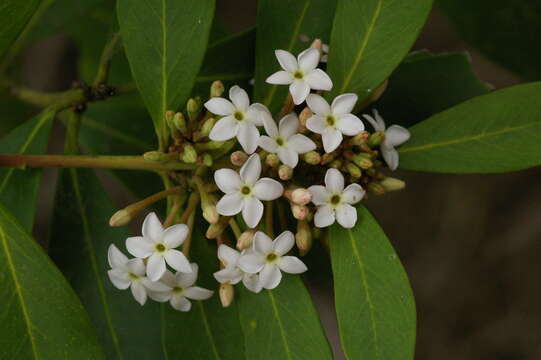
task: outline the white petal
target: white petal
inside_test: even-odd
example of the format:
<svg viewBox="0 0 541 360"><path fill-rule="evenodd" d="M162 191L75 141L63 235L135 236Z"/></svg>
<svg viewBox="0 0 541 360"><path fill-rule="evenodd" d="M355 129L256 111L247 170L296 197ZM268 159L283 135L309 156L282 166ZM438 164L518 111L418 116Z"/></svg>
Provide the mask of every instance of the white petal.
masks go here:
<svg viewBox="0 0 541 360"><path fill-rule="evenodd" d="M306 127L311 131L315 133L322 134L323 134L327 127L326 120L324 117L317 115L312 115L307 121Z"/></svg>
<svg viewBox="0 0 541 360"><path fill-rule="evenodd" d="M171 290L171 287L167 285L160 280L161 281L151 281L147 278L145 277L140 279L140 282L144 285L146 289L155 292L167 292Z"/></svg>
<svg viewBox="0 0 541 360"><path fill-rule="evenodd" d="M283 255L290 251L292 248L295 242L293 233L290 231L285 231L279 235L273 242L273 252L279 255Z"/></svg>
<svg viewBox="0 0 541 360"><path fill-rule="evenodd" d="M155 213L151 211L146 217L143 223L142 228L142 233L144 237L153 241L157 242L161 240L163 229L162 225Z"/></svg>
<svg viewBox="0 0 541 360"><path fill-rule="evenodd" d="M387 146L382 146L380 147L382 155L388 166L393 171L397 169L399 164L399 157L398 153L393 147Z"/></svg>
<svg viewBox="0 0 541 360"><path fill-rule="evenodd" d="M266 82L270 84L281 85L288 85L292 83L293 83L294 79L293 75L290 73L286 71L279 71L269 76L266 80Z"/></svg>
<svg viewBox="0 0 541 360"><path fill-rule="evenodd" d="M225 268L218 271L213 274L215 278L219 283L223 283L230 282L231 284L235 284L239 282L243 277L243 273L240 269L235 267L236 268Z"/></svg>
<svg viewBox="0 0 541 360"><path fill-rule="evenodd" d="M289 148L293 149L296 153L303 154L316 149L316 144L310 139L306 136L301 134L295 134L288 139L287 143Z"/></svg>
<svg viewBox="0 0 541 360"><path fill-rule="evenodd" d="M242 215L244 220L246 224L249 228L255 228L258 224L262 217L263 213L264 207L261 201L255 197L249 197L244 199L244 202L242 211Z"/></svg>
<svg viewBox="0 0 541 360"><path fill-rule="evenodd" d="M280 136L285 138L286 139L287 139L294 134L296 134L298 130L299 125L299 121L297 115L294 113L290 113L282 118L279 123L279 132Z"/></svg>
<svg viewBox="0 0 541 360"><path fill-rule="evenodd" d="M225 141L230 139L234 137L238 134L239 130L239 122L232 116L227 116L220 119L214 126L209 134L209 138L214 141Z"/></svg>
<svg viewBox="0 0 541 360"><path fill-rule="evenodd" d="M166 251L164 256L165 260L169 266L178 271L184 273L192 273L192 268L189 262L186 257L181 251L173 249L169 249L171 250Z"/></svg>
<svg viewBox="0 0 541 360"><path fill-rule="evenodd" d="M167 270L165 272L160 279L160 283L161 282L165 284L172 289L173 288L178 285L177 284L175 278L175 276L171 271Z"/></svg>
<svg viewBox="0 0 541 360"><path fill-rule="evenodd" d="M170 300L172 295L172 291L162 292L149 291L148 294L149 297L153 300L159 302L166 302Z"/></svg>
<svg viewBox="0 0 541 360"><path fill-rule="evenodd" d="M329 193L325 187L321 185L313 185L308 188L308 189L312 196L312 202L317 206L325 204L329 201L330 194Z"/></svg>
<svg viewBox="0 0 541 360"><path fill-rule="evenodd" d="M240 253L236 250L224 244L221 244L218 249L218 257L226 267L230 267L236 265L240 256Z"/></svg>
<svg viewBox="0 0 541 360"><path fill-rule="evenodd" d="M357 220L357 214L356 209L352 206L348 204L343 204L336 209L336 219L339 224L345 228L352 228L355 224Z"/></svg>
<svg viewBox="0 0 541 360"><path fill-rule="evenodd" d="M239 267L245 272L254 274L258 272L262 269L265 264L265 260L264 256L257 254L250 253L248 254L243 254L239 260Z"/></svg>
<svg viewBox="0 0 541 360"><path fill-rule="evenodd" d="M214 97L216 98L212 98L205 103L205 107L212 113L218 115L225 116L233 114L235 112L235 108L233 104L226 99L218 97Z"/></svg>
<svg viewBox="0 0 541 360"><path fill-rule="evenodd" d="M319 206L314 217L314 223L316 227L321 228L329 226L334 223L335 219L335 217L334 210L328 205L321 205L323 206Z"/></svg>
<svg viewBox="0 0 541 360"><path fill-rule="evenodd" d="M130 237L126 239L126 247L129 253L134 256L140 258L145 258L149 256L153 253L155 244L150 242L146 238L142 237Z"/></svg>
<svg viewBox="0 0 541 360"><path fill-rule="evenodd" d="M158 281L166 271L166 266L165 261L162 255L157 253L155 253L149 257L147 264L146 272L148 277L151 281Z"/></svg>
<svg viewBox="0 0 541 360"><path fill-rule="evenodd" d="M271 153L275 153L277 151L278 147L275 140L267 136L261 136L259 139L259 146L265 150Z"/></svg>
<svg viewBox="0 0 541 360"><path fill-rule="evenodd" d="M276 265L272 264L266 264L260 274L260 278L261 284L265 289L272 289L276 288L279 284L281 280L282 276L280 269Z"/></svg>
<svg viewBox="0 0 541 360"><path fill-rule="evenodd" d="M278 137L279 133L278 128L273 118L271 117L265 117L263 124L266 132L271 138L275 138Z"/></svg>
<svg viewBox="0 0 541 360"><path fill-rule="evenodd" d="M246 120L251 122L257 126L263 126L265 120L269 118L272 120L272 115L266 106L262 104L258 103L253 103L255 104L250 105L248 109L245 114Z"/></svg>
<svg viewBox="0 0 541 360"><path fill-rule="evenodd" d="M319 63L320 55L320 51L314 48L310 48L305 50L298 55L298 67L304 72L308 73L315 69Z"/></svg>
<svg viewBox="0 0 541 360"><path fill-rule="evenodd" d="M385 131L385 124L383 120L377 111L378 110L373 110L375 118L369 115L363 115L364 118L371 124L375 131Z"/></svg>
<svg viewBox="0 0 541 360"><path fill-rule="evenodd" d="M349 184L345 189L342 194L342 200L349 204L355 204L359 202L364 196L365 194L365 190L358 184Z"/></svg>
<svg viewBox="0 0 541 360"><path fill-rule="evenodd" d="M196 286L192 287L190 287L184 290L184 294L187 298L195 300L205 300L209 298L213 295L213 291Z"/></svg>
<svg viewBox="0 0 541 360"><path fill-rule="evenodd" d="M283 193L283 186L277 181L273 179L269 178L263 178L258 180L254 186L253 190L255 197L261 200L268 201L274 200L280 197Z"/></svg>
<svg viewBox="0 0 541 360"><path fill-rule="evenodd" d="M347 114L340 116L337 122L337 128L345 135L350 136L354 136L358 134L365 129L363 122L356 116L351 114Z"/></svg>
<svg viewBox="0 0 541 360"><path fill-rule="evenodd" d="M250 104L249 98L248 95L245 90L236 85L232 87L231 86L229 93L229 97L236 108L238 110L245 112L248 108Z"/></svg>
<svg viewBox="0 0 541 360"><path fill-rule="evenodd" d="M277 59L280 64L281 67L285 70L292 73L296 71L298 67L297 59L290 53L288 51L282 50L275 50L275 54Z"/></svg>
<svg viewBox="0 0 541 360"><path fill-rule="evenodd" d="M385 122L384 120L376 109L374 109L373 112L374 115L378 125L379 130L377 131L385 131L386 127Z"/></svg>
<svg viewBox="0 0 541 360"><path fill-rule="evenodd" d="M311 89L328 91L332 89L333 84L329 76L325 72L320 69L315 69L304 77L305 81L306 81Z"/></svg>
<svg viewBox="0 0 541 360"><path fill-rule="evenodd" d="M409 140L410 136L410 132L405 128L401 126L397 125L391 125L385 132L385 139L386 143L393 147L396 147L404 143Z"/></svg>
<svg viewBox="0 0 541 360"><path fill-rule="evenodd" d="M231 169L224 168L224 169L217 170L214 174L214 179L216 184L221 191L227 194L229 193L236 192L240 189L241 185L241 179L238 173Z"/></svg>
<svg viewBox="0 0 541 360"><path fill-rule="evenodd" d="M177 295L176 295L171 298L170 303L173 308L180 311L187 312L191 309L191 302L183 296Z"/></svg>
<svg viewBox="0 0 541 360"><path fill-rule="evenodd" d="M242 280L245 287L249 290L255 293L259 293L262 289L262 288L258 274L247 274L247 273L243 276Z"/></svg>
<svg viewBox="0 0 541 360"><path fill-rule="evenodd" d="M273 241L264 232L260 231L259 231L254 235L253 242L253 249L259 254L267 255L268 253L272 252L273 248Z"/></svg>
<svg viewBox="0 0 541 360"><path fill-rule="evenodd" d="M114 244L111 244L108 249L108 262L110 267L113 268L117 268L122 267L127 263L128 259Z"/></svg>
<svg viewBox="0 0 541 360"><path fill-rule="evenodd" d="M113 270L108 270L108 275L111 282L115 287L122 290L127 289L130 285L131 282L127 276L119 276L118 272Z"/></svg>
<svg viewBox="0 0 541 360"><path fill-rule="evenodd" d="M182 288L187 288L191 286L196 282L198 275L198 266L195 262L190 264L191 268L191 273L181 272L177 272L174 276L174 283L178 286Z"/></svg>
<svg viewBox="0 0 541 360"><path fill-rule="evenodd" d="M128 271L134 274L139 276L143 276L146 272L146 268L145 264L142 259L136 258L135 259L131 259L126 263L126 267Z"/></svg>
<svg viewBox="0 0 541 360"><path fill-rule="evenodd" d="M140 282L136 281L131 284L131 292L135 299L141 306L145 304L147 299L147 293L145 288Z"/></svg>
<svg viewBox="0 0 541 360"><path fill-rule="evenodd" d="M261 162L260 158L258 154L252 154L245 163L240 170L240 176L243 182L252 185L254 185L259 178L261 173Z"/></svg>
<svg viewBox="0 0 541 360"><path fill-rule="evenodd" d="M189 232L188 226L184 224L176 224L164 230L163 237L163 241L165 245L169 248L176 248L182 244L185 240Z"/></svg>
<svg viewBox="0 0 541 360"><path fill-rule="evenodd" d="M328 169L325 176L325 180L326 188L329 192L333 194L336 193L342 193L344 189L344 178L340 171L336 169L332 168Z"/></svg>
<svg viewBox="0 0 541 360"><path fill-rule="evenodd" d="M234 193L226 194L220 199L216 205L217 212L221 215L228 216L232 216L237 214L242 211L243 203L243 199L239 191Z"/></svg>
<svg viewBox="0 0 541 360"><path fill-rule="evenodd" d="M326 100L321 96L317 94L311 94L307 97L306 101L310 109L313 113L321 116L324 117L331 113L331 108Z"/></svg>
<svg viewBox="0 0 541 360"><path fill-rule="evenodd" d="M338 130L333 128L327 127L329 128L326 128L322 135L323 145L324 149L326 153L329 153L333 151L338 148L343 139L342 133Z"/></svg>
<svg viewBox="0 0 541 360"><path fill-rule="evenodd" d="M289 89L293 99L295 105L299 105L300 104L305 100L308 95L310 91L310 86L303 80L295 80L289 87Z"/></svg>
<svg viewBox="0 0 541 360"><path fill-rule="evenodd" d="M277 154L281 162L286 165L292 168L295 168L298 163L298 153L291 148L287 147L279 147L277 150Z"/></svg>
<svg viewBox="0 0 541 360"><path fill-rule="evenodd" d="M338 96L334 99L331 105L332 113L335 115L341 115L350 114L353 110L358 99L357 95L353 93L347 93Z"/></svg>
<svg viewBox="0 0 541 360"><path fill-rule="evenodd" d="M282 256L278 265L281 270L287 273L294 274L299 274L304 272L308 270L306 266L301 260L296 257L292 256L284 256L283 258Z"/></svg>

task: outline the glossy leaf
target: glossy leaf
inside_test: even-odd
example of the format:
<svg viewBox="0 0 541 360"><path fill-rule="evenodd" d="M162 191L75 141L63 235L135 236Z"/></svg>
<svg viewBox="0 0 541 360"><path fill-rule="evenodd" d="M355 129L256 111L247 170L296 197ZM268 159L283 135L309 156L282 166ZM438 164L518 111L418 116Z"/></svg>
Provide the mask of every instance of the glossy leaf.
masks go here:
<svg viewBox="0 0 541 360"><path fill-rule="evenodd" d="M117 5L118 19L123 40L132 73L144 101L151 115L159 138L163 139L167 131L164 118L165 111L174 110L184 105L194 84L195 78L203 60L213 17L214 7L214 0L189 1L185 0L143 0L139 1L119 0Z"/></svg>
<svg viewBox="0 0 541 360"><path fill-rule="evenodd" d="M278 111L286 98L289 86L265 84L265 79L275 72L281 69L274 54L275 49L281 49L286 50L296 55L310 46L310 42L301 41L301 35L310 39L319 38L326 43L328 42L336 0L259 0L258 4L256 50L255 101L265 103L273 113Z"/></svg>
<svg viewBox="0 0 541 360"><path fill-rule="evenodd" d="M415 342L416 322L415 304L407 276L392 246L383 231L369 212L362 205L357 207L358 221L353 229L346 229L336 224L331 227L328 242L330 247L334 281L336 309L342 346L346 359L367 359L398 360L413 359Z"/></svg>
<svg viewBox="0 0 541 360"><path fill-rule="evenodd" d="M370 96L371 92L386 80L408 52L416 39L431 9L432 0L401 1L389 0L339 0L335 15L330 44L328 68L328 73L333 81L334 86L330 94L331 97L348 92L353 92L359 94L359 102Z"/></svg>
<svg viewBox="0 0 541 360"><path fill-rule="evenodd" d="M42 0L30 0L26 1L12 0L3 0L0 4L0 60L5 56L6 52L12 44L18 37L32 17L39 6Z"/></svg>
<svg viewBox="0 0 541 360"><path fill-rule="evenodd" d="M36 207L37 192L42 170L40 169L31 169L21 170L13 168L0 168L0 199L17 218L25 229L30 229L33 225ZM24 123L16 128L0 141L0 153L5 154L41 154L46 151L52 123L54 112L50 111L45 111L31 120Z"/></svg>
<svg viewBox="0 0 541 360"><path fill-rule="evenodd" d="M432 115L456 105L471 98L488 93L490 89L477 78L472 69L469 57L464 53L438 54L431 54L427 52L420 52L407 57L391 76L388 87L380 100L374 105L379 111L389 124L399 124L403 126L410 126L428 118Z"/></svg>
<svg viewBox="0 0 541 360"><path fill-rule="evenodd" d="M400 155L400 167L404 169L435 172L462 173L480 173L503 172L524 169L541 164L541 104L538 97L541 92L541 83L537 82L513 87L475 98L434 116L410 128L412 138L399 149Z"/></svg>
<svg viewBox="0 0 541 360"><path fill-rule="evenodd" d="M2 303L0 310L0 319L2 326L0 333L0 343L2 347L2 358L9 359L102 359L103 355L89 321L88 317L72 289L38 244L34 241L11 214L4 207L0 206L0 296Z"/></svg>

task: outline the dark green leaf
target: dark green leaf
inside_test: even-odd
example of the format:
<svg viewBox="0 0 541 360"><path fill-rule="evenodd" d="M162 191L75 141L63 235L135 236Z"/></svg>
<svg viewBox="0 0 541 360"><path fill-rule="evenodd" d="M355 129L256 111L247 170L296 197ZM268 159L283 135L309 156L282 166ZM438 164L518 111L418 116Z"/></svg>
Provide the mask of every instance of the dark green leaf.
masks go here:
<svg viewBox="0 0 541 360"><path fill-rule="evenodd" d="M415 304L407 276L392 246L386 236L373 217L362 205L357 208L358 221L354 229L346 229L334 224L329 234L334 281L336 309L342 346L347 359L370 359L393 360L413 359L415 342L416 322Z"/></svg>
<svg viewBox="0 0 541 360"><path fill-rule="evenodd" d="M3 0L0 4L0 59L4 58L7 51L12 44L18 37L32 17L42 0L29 0L25 1L15 0Z"/></svg>
<svg viewBox="0 0 541 360"><path fill-rule="evenodd" d="M36 206L36 200L38 187L42 171L39 169L31 169L21 170L13 168L0 168L0 199L17 218L26 229L30 229L33 225ZM0 153L5 154L43 154L46 150L52 122L55 113L51 111L46 111L33 119L24 123L16 128L9 134L0 141Z"/></svg>
<svg viewBox="0 0 541 360"><path fill-rule="evenodd" d="M410 128L412 139L399 149L400 155L400 167L404 169L435 172L464 173L479 173L502 172L524 169L541 164L541 104L538 97L541 92L541 83L530 83L498 91L472 99L439 114Z"/></svg>
<svg viewBox="0 0 541 360"><path fill-rule="evenodd" d="M255 100L264 103L274 113L279 110L287 95L288 87L281 85L272 85L265 83L266 78L281 69L274 55L275 48L286 50L296 55L301 51L309 47L310 43L301 41L300 36L304 35L311 39L319 38L328 43L336 0L284 0L280 1L270 0L259 0L258 5L256 51Z"/></svg>
<svg viewBox="0 0 541 360"><path fill-rule="evenodd" d="M164 121L165 111L178 109L186 101L194 84L197 73L201 65L206 48L214 11L214 0L189 1L185 0L143 0L139 1L119 0L117 10L120 29L133 76L154 122L155 127L160 140L164 139L167 131Z"/></svg>
<svg viewBox="0 0 541 360"><path fill-rule="evenodd" d="M443 54L434 55L426 52L420 52L408 57L391 76L388 87L382 97L375 106L389 123L398 124L405 126L410 126L428 118L432 115L456 105L473 97L488 93L488 87L480 82L472 70L468 55L463 53Z"/></svg>
<svg viewBox="0 0 541 360"><path fill-rule="evenodd" d="M339 0L335 15L330 45L328 68L328 72L334 84L331 94L333 96L348 92L353 92L359 94L359 102L370 96L371 92L386 80L410 49L417 37L430 11L433 0L402 1L388 0Z"/></svg>
<svg viewBox="0 0 541 360"><path fill-rule="evenodd" d="M2 344L2 358L9 359L102 359L103 355L84 309L68 284L39 246L4 207L0 206L0 296L2 303L0 318L2 325L0 332L0 344Z"/></svg>

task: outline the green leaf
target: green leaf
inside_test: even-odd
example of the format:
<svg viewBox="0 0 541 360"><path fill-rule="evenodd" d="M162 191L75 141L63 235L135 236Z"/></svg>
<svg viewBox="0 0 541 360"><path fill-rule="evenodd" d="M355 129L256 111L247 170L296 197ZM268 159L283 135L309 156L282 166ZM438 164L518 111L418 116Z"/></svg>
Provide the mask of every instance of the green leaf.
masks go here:
<svg viewBox="0 0 541 360"><path fill-rule="evenodd" d="M334 280L336 309L342 346L346 359L370 359L393 360L413 359L415 342L416 320L415 304L407 276L392 246L383 231L369 212L362 205L357 207L358 221L354 229L345 229L336 224L330 228L329 241Z"/></svg>
<svg viewBox="0 0 541 360"><path fill-rule="evenodd" d="M162 147L167 131L164 119L165 110L174 110L183 105L189 96L204 55L212 22L214 9L214 0L189 1L185 0L145 0L139 1L119 0L117 9L120 28L128 59L135 80L144 101L151 115Z"/></svg>
<svg viewBox="0 0 541 360"><path fill-rule="evenodd" d="M385 81L399 64L410 49L417 37L431 9L432 0L403 1L387 0L339 0L335 15L330 44L328 68L327 69L334 85L330 95L335 96L348 92L358 93L360 102L369 97L372 91Z"/></svg>
<svg viewBox="0 0 541 360"><path fill-rule="evenodd" d="M107 275L108 266L107 257L109 244L115 243L119 249L125 253L124 241L130 235L127 228L113 228L108 226L108 219L116 210L92 170L81 170L71 169L62 171L57 198L54 220L50 242L50 255L69 281L88 312L108 359L136 359L159 359L164 357L161 343L160 306L150 300L143 308L134 300L129 290L122 291L115 288L110 282Z"/></svg>
<svg viewBox="0 0 541 360"><path fill-rule="evenodd" d="M13 168L0 168L0 199L17 218L26 229L30 229L33 225L36 208L36 203L38 187L42 172L42 169L31 169L21 170ZM53 111L45 111L33 119L24 123L16 128L0 141L0 153L5 154L43 154L46 150L51 129L52 121L55 114Z"/></svg>
<svg viewBox="0 0 541 360"><path fill-rule="evenodd" d="M538 43L541 30L540 16L541 12L541 5L540 1L522 0L478 0L474 1L464 0L439 0L438 3L455 26L462 38L467 42L478 49L486 56L510 70L530 80L541 80L541 47L533 45Z"/></svg>
<svg viewBox="0 0 541 360"><path fill-rule="evenodd" d="M273 290L263 290L258 294L254 294L243 288L237 287L240 293L237 299L240 312L240 318L245 337L246 358L263 360L292 359L332 359L332 352L310 297L299 276L285 274L279 286Z"/></svg>
<svg viewBox="0 0 541 360"><path fill-rule="evenodd" d="M310 46L310 43L301 41L300 35L308 36L310 39L319 38L328 43L334 11L336 6L336 0L260 0L258 3L257 24L256 55L255 92L255 100L264 103L274 113L280 109L287 95L288 87L283 85L272 85L265 83L266 78L281 68L274 54L275 49L283 49L296 55Z"/></svg>
<svg viewBox="0 0 541 360"><path fill-rule="evenodd" d="M26 1L12 0L3 0L0 4L0 59L2 59L11 45L16 40L32 17L42 0L30 0Z"/></svg>
<svg viewBox="0 0 541 360"><path fill-rule="evenodd" d="M476 96L483 95L489 92L487 86L478 80L472 69L468 54L462 53L440 54L435 55L427 52L420 52L406 58L392 75L387 89L379 101L374 105L389 123L405 126L411 126L435 114Z"/></svg>
<svg viewBox="0 0 541 360"><path fill-rule="evenodd" d="M84 309L68 284L40 247L5 208L0 205L0 296L2 303L0 318L2 325L0 336L2 347L2 357L8 359L102 359L103 355Z"/></svg>
<svg viewBox="0 0 541 360"><path fill-rule="evenodd" d="M541 83L537 82L513 87L475 98L434 116L410 128L411 139L399 149L400 155L400 167L403 169L436 172L459 173L488 173L513 171L541 165L541 104L538 97L541 92Z"/></svg>

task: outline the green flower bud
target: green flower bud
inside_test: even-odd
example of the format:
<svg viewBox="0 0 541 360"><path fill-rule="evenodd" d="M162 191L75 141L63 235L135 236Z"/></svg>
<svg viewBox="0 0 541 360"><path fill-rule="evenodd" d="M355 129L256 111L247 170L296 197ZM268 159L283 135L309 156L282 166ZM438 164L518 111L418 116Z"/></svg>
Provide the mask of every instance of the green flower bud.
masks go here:
<svg viewBox="0 0 541 360"><path fill-rule="evenodd" d="M370 136L370 134L366 131L362 131L362 132L353 137L350 141L351 146L352 145L359 146L365 144L368 140Z"/></svg>
<svg viewBox="0 0 541 360"><path fill-rule="evenodd" d="M207 167L211 167L213 164L213 159L211 155L207 153L204 153L202 159L203 165Z"/></svg>
<svg viewBox="0 0 541 360"><path fill-rule="evenodd" d="M279 165L280 161L277 155L272 153L270 154L268 154L265 160L266 164L270 167L275 167Z"/></svg>
<svg viewBox="0 0 541 360"><path fill-rule="evenodd" d="M355 164L356 165L362 169L368 169L372 167L373 167L373 163L371 159L369 157L370 155L365 153L362 153L354 155L352 159Z"/></svg>
<svg viewBox="0 0 541 360"><path fill-rule="evenodd" d="M330 153L326 153L322 155L321 160L321 164L323 165L327 164L331 162L335 159L338 154L337 152L332 152Z"/></svg>
<svg viewBox="0 0 541 360"><path fill-rule="evenodd" d="M382 187L383 187L385 191L396 191L404 189L406 185L406 183L402 180L390 177L385 177L380 183Z"/></svg>
<svg viewBox="0 0 541 360"><path fill-rule="evenodd" d="M211 224L207 230L206 235L207 239L216 239L222 234L229 224L231 217L227 216L221 216L218 222L214 224Z"/></svg>
<svg viewBox="0 0 541 360"><path fill-rule="evenodd" d="M216 122L216 121L213 117L206 119L201 128L200 135L202 137L210 136L209 135L210 133Z"/></svg>
<svg viewBox="0 0 541 360"><path fill-rule="evenodd" d="M111 217L109 221L109 225L112 227L118 227L126 225L133 219L132 215L129 210L123 209L118 211Z"/></svg>
<svg viewBox="0 0 541 360"><path fill-rule="evenodd" d="M385 188L380 184L375 182L371 182L373 183L368 184L368 190L372 193L377 195L381 195L385 193Z"/></svg>
<svg viewBox="0 0 541 360"><path fill-rule="evenodd" d="M223 94L225 89L223 84L221 81L217 80L211 84L210 92L210 96L211 98L215 97L219 97Z"/></svg>
<svg viewBox="0 0 541 360"><path fill-rule="evenodd" d="M192 145L186 144L183 149L183 152L181 156L181 160L186 163L195 163L197 160L197 153L195 149Z"/></svg>
<svg viewBox="0 0 541 360"><path fill-rule="evenodd" d="M143 158L148 161L159 162L163 162L171 159L169 155L159 151L151 151L143 154Z"/></svg>
<svg viewBox="0 0 541 360"><path fill-rule="evenodd" d="M331 168L340 169L342 167L343 163L344 162L340 159L335 159L337 160L333 160L329 165Z"/></svg>
<svg viewBox="0 0 541 360"><path fill-rule="evenodd" d="M302 155L303 159L306 163L313 165L316 165L320 163L321 161L321 155L315 151L311 151Z"/></svg>
<svg viewBox="0 0 541 360"><path fill-rule="evenodd" d="M280 165L279 169L278 170L278 174L280 179L285 181L291 179L291 178L293 174L293 169L290 167L286 165Z"/></svg>
<svg viewBox="0 0 541 360"><path fill-rule="evenodd" d="M346 166L347 170L351 176L355 179L359 179L362 175L361 169L359 167L352 163L348 163Z"/></svg>
<svg viewBox="0 0 541 360"><path fill-rule="evenodd" d="M174 111L166 111L165 116L166 123L172 131L173 129L174 131L174 126L173 119L175 114Z"/></svg>
<svg viewBox="0 0 541 360"><path fill-rule="evenodd" d="M188 117L191 121L195 121L199 115L201 108L201 99L199 98L190 98L187 103L187 109Z"/></svg>
<svg viewBox="0 0 541 360"><path fill-rule="evenodd" d="M181 132L182 134L186 134L188 132L186 122L184 116L181 112L179 112L174 115L173 122L174 128Z"/></svg>
<svg viewBox="0 0 541 360"><path fill-rule="evenodd" d="M383 132L379 131L370 135L370 136L367 142L368 146L372 147L376 147L380 145L383 142L385 135Z"/></svg>

